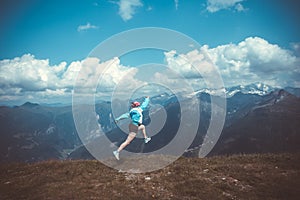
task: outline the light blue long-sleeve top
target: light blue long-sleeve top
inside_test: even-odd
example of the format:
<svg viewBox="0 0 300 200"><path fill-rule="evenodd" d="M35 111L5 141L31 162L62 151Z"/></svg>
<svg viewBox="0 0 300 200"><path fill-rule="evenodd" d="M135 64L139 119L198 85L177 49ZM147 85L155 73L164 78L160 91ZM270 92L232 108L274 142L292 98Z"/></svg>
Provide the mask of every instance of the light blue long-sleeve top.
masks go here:
<svg viewBox="0 0 300 200"><path fill-rule="evenodd" d="M137 126L141 124L142 124L143 120L143 116L142 112L145 110L148 105L150 101L149 97L146 97L144 101L140 106L133 108L130 109L130 111L124 114L115 119L118 121L124 119L126 119L130 117L132 121L132 124L137 125Z"/></svg>

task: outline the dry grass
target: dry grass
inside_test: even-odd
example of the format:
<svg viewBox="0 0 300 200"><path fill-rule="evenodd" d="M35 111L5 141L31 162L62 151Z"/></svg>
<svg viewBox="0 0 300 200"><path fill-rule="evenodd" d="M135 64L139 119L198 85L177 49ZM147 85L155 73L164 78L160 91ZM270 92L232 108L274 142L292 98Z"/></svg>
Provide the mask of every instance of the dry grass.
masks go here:
<svg viewBox="0 0 300 200"><path fill-rule="evenodd" d="M119 199L210 199L299 199L300 193L300 154L265 154L263 155L243 155L226 157L196 158L181 158L172 164L165 168L154 172L137 174L122 173L108 167L97 161L51 161L29 164L10 164L0 165L0 199Z"/></svg>

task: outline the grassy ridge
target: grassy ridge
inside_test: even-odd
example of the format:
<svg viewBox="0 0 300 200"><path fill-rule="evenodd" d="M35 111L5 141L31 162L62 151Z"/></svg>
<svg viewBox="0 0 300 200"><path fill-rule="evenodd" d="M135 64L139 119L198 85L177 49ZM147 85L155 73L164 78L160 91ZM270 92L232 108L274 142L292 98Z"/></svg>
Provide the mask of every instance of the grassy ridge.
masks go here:
<svg viewBox="0 0 300 200"><path fill-rule="evenodd" d="M197 158L181 158L164 169L149 173L134 174L126 173L122 173L108 167L97 161L48 161L39 163L27 164L10 164L0 165L0 199L119 199L117 198L126 199L299 199L300 195L300 154L264 154L262 155L242 155L225 157Z"/></svg>

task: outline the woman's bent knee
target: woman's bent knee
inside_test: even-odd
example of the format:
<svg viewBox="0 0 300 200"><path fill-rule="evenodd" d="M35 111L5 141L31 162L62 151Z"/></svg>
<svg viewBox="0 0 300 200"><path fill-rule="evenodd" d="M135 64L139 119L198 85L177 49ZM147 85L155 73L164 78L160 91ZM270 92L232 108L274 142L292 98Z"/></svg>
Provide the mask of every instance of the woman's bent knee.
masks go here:
<svg viewBox="0 0 300 200"><path fill-rule="evenodd" d="M140 125L139 128L139 130L141 130L145 129L145 126L144 125Z"/></svg>

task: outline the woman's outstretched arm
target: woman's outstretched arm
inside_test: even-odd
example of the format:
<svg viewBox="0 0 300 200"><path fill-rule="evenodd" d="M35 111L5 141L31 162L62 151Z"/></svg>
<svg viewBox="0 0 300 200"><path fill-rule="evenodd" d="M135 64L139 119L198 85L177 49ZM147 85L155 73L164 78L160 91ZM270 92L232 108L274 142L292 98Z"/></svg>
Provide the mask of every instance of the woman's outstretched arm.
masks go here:
<svg viewBox="0 0 300 200"><path fill-rule="evenodd" d="M150 101L150 100L149 96L147 96L144 101L141 105L142 106L140 106L142 110L145 110L148 105Z"/></svg>
<svg viewBox="0 0 300 200"><path fill-rule="evenodd" d="M124 119L128 119L130 117L129 112L123 114L114 120L116 121L117 122Z"/></svg>

